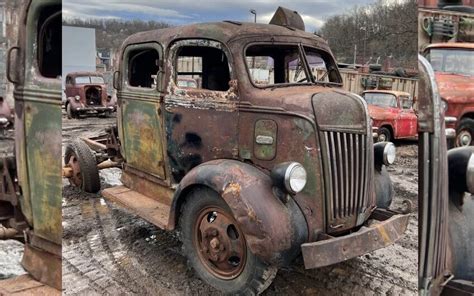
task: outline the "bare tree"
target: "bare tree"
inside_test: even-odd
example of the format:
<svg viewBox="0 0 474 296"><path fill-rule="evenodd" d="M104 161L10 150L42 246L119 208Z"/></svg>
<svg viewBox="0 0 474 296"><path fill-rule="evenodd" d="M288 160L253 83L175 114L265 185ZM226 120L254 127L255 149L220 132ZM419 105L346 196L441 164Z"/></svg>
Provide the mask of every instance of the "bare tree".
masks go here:
<svg viewBox="0 0 474 296"><path fill-rule="evenodd" d="M407 67L416 68L417 54L417 7L416 0L409 0L402 2L396 2L385 0L379 0L374 4L355 8L350 13L334 16L328 19L322 28L317 33L327 39L339 62L352 63L354 56L354 48L357 46L356 63L366 64L385 63L392 67Z"/></svg>

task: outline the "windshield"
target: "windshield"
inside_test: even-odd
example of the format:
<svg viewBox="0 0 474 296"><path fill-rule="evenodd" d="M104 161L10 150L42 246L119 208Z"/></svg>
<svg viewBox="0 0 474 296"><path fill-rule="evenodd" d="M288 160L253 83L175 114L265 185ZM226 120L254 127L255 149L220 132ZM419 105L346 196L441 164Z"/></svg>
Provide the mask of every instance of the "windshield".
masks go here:
<svg viewBox="0 0 474 296"><path fill-rule="evenodd" d="M75 83L78 84L91 84L89 83L96 84L104 84L104 80L102 77L98 76L80 76L75 78Z"/></svg>
<svg viewBox="0 0 474 296"><path fill-rule="evenodd" d="M395 95L391 94L383 93L364 93L363 96L367 103L367 104L374 105L381 107L389 107L396 108L397 104Z"/></svg>
<svg viewBox="0 0 474 296"><path fill-rule="evenodd" d="M430 62L435 72L440 72L456 74L461 75L474 76L474 67L471 66L474 65L474 50L460 49L437 49L435 48L430 50L429 55L428 53L427 58Z"/></svg>
<svg viewBox="0 0 474 296"><path fill-rule="evenodd" d="M319 83L340 85L341 81L337 67L332 57L329 53L315 48L307 47L301 47L298 45L266 44L250 45L245 52L245 59L249 71L249 75L255 85L261 87L290 84L309 84L314 82ZM305 58L308 64L308 69L305 65Z"/></svg>

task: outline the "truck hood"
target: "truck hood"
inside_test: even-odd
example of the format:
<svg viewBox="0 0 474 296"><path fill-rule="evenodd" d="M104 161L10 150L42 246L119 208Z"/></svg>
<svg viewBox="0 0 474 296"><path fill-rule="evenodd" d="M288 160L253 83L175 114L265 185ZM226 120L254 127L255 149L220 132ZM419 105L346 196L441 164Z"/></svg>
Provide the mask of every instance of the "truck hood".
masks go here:
<svg viewBox="0 0 474 296"><path fill-rule="evenodd" d="M368 109L370 117L374 120L382 121L383 120L392 120L396 118L397 110L398 109L392 108L386 108L374 105L368 104Z"/></svg>
<svg viewBox="0 0 474 296"><path fill-rule="evenodd" d="M435 75L441 97L447 101L453 103L464 103L468 101L474 101L474 77L436 72Z"/></svg>
<svg viewBox="0 0 474 296"><path fill-rule="evenodd" d="M264 89L245 95L251 97L260 97L258 101L269 107L283 109L287 112L297 113L315 120L321 130L329 129L330 130L366 132L368 114L365 102L361 97L338 88L325 87L321 86L293 86L270 89Z"/></svg>

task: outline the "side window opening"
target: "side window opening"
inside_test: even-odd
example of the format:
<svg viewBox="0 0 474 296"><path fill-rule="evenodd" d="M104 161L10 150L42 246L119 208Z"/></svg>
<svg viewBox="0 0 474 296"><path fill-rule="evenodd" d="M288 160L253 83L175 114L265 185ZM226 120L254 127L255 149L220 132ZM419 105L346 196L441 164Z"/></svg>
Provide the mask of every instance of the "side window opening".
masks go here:
<svg viewBox="0 0 474 296"><path fill-rule="evenodd" d="M218 91L226 91L229 89L230 73L228 61L227 57L224 52L220 49L212 47L192 46L183 46L178 53L176 63L177 74L176 80L176 84L181 87L204 89Z"/></svg>
<svg viewBox="0 0 474 296"><path fill-rule="evenodd" d="M411 98L407 97L401 97L401 104L403 109L411 109L413 104L413 100L412 102Z"/></svg>
<svg viewBox="0 0 474 296"><path fill-rule="evenodd" d="M129 53L128 74L128 81L130 86L137 87L148 88L152 88L156 87L156 76L158 72L159 68L159 56L158 52L154 49L149 48L147 49L142 49L134 50Z"/></svg>
<svg viewBox="0 0 474 296"><path fill-rule="evenodd" d="M61 76L62 72L62 21L61 6L55 6L50 6L44 9L40 14L38 21L38 30L37 34L38 38L38 67L41 75L48 78L57 78Z"/></svg>

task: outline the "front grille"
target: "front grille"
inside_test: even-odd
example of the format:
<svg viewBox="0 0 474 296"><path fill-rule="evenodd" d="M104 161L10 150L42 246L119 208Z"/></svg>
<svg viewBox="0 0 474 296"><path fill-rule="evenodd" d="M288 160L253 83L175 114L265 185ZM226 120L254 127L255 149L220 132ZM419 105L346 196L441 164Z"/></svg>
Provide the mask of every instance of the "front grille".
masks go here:
<svg viewBox="0 0 474 296"><path fill-rule="evenodd" d="M367 207L369 201L368 196L370 172L370 165L372 162L372 158L367 149L368 142L367 136L363 134L349 133L330 131L323 131L324 138L323 153L325 153L326 173L327 218L330 230L338 231L350 228L355 226L359 223L358 218L359 214L364 212Z"/></svg>

